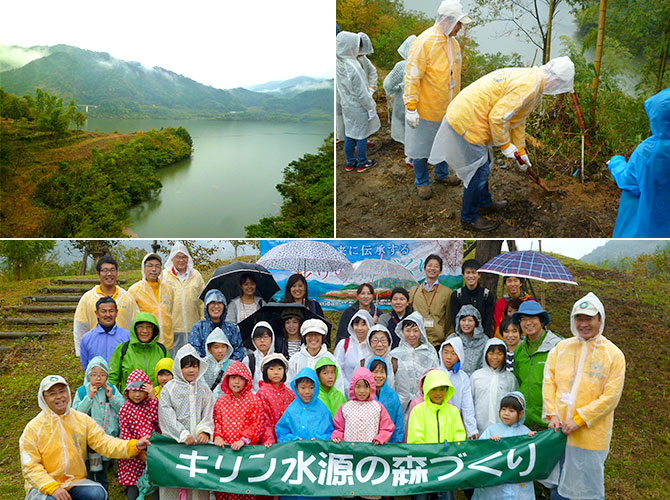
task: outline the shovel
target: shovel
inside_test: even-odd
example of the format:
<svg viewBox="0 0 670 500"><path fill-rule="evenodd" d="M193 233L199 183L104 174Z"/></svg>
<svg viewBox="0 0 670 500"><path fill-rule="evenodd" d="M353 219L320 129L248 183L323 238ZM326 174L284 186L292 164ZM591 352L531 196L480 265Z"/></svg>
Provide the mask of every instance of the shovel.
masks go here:
<svg viewBox="0 0 670 500"><path fill-rule="evenodd" d="M531 179L542 188L545 192L550 193L555 193L558 191L552 189L548 187L535 171L529 166L528 166L526 171ZM520 165L524 165L525 163L521 156L517 151L513 154Z"/></svg>

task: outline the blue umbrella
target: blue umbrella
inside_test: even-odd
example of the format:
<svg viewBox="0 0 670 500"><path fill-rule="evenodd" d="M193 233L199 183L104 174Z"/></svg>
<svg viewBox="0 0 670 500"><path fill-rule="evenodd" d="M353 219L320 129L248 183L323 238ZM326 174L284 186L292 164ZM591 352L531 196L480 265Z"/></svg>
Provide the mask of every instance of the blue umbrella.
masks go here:
<svg viewBox="0 0 670 500"><path fill-rule="evenodd" d="M548 282L555 282L572 284L576 285L578 284L564 265L556 259L547 255L538 252L530 251L513 251L501 254L486 262L483 266L478 269L479 272L486 272L506 276L514 276Z"/></svg>

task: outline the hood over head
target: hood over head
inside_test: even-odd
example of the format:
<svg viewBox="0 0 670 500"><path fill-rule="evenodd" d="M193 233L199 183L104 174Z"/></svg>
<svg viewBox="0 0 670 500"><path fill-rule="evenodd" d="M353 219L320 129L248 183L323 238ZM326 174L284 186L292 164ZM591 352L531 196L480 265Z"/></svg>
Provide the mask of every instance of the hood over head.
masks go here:
<svg viewBox="0 0 670 500"><path fill-rule="evenodd" d="M523 425L525 421L526 413L526 402L525 398L521 392L517 391L513 391L505 394L501 400L509 396L516 398L520 403L523 409L523 413L517 422L514 426ZM497 419L500 421L500 418Z"/></svg>
<svg viewBox="0 0 670 500"><path fill-rule="evenodd" d="M455 321L455 330L457 334L464 335L460 327L460 319L466 316L473 316L476 320L476 325L474 329L473 336L477 336L485 333L482 325L481 314L477 308L470 304L466 304L461 307L456 316ZM460 361L463 361L462 357Z"/></svg>
<svg viewBox="0 0 670 500"><path fill-rule="evenodd" d="M544 65L539 66L543 73L543 95L555 95L574 91L574 83L575 69L574 64L568 56L563 56L552 59Z"/></svg>
<svg viewBox="0 0 670 500"><path fill-rule="evenodd" d="M465 358L463 345L462 340L456 336L446 340L440 345L438 355L440 359L441 367L446 370L443 359L442 354L444 346L451 345L458 357L459 361L455 363L451 369L454 373L458 372L462 363Z"/></svg>
<svg viewBox="0 0 670 500"><path fill-rule="evenodd" d="M437 387L446 386L447 390L446 395L441 405L447 404L447 403L455 393L455 389L449 377L445 371L437 369L433 369L426 374L423 385L424 402L429 405L436 405L430 400L429 391Z"/></svg>
<svg viewBox="0 0 670 500"><path fill-rule="evenodd" d="M421 396L425 396L423 391L425 379L428 373L433 370L437 370L437 368L427 368L423 373L419 380L419 387L418 385L419 392Z"/></svg>
<svg viewBox="0 0 670 500"><path fill-rule="evenodd" d="M143 370L139 369L134 369L128 376L124 391L124 395L128 398L128 392L131 390L143 390L140 388L134 388L132 382L140 383L143 385L146 383L152 384L147 374Z"/></svg>
<svg viewBox="0 0 670 500"><path fill-rule="evenodd" d="M383 324L377 324L372 326L369 330L367 337L367 342L370 347L370 342L372 335L379 332L383 332L386 336L389 344L387 350L383 355L387 355L390 353L393 340L389 331Z"/></svg>
<svg viewBox="0 0 670 500"><path fill-rule="evenodd" d="M268 352L266 356L274 353L275 339L275 334L271 324L265 321L260 321L255 324L252 330L250 338L251 346L252 350L257 350L255 345L253 341L254 334L258 328L263 327L267 328L270 332L271 340L270 346Z"/></svg>
<svg viewBox="0 0 670 500"><path fill-rule="evenodd" d="M352 317L348 325L347 330L351 338L355 339L357 338L353 328L354 319L355 320L358 318L362 318L368 326L368 329L372 328L374 321L372 317L368 311L359 309Z"/></svg>
<svg viewBox="0 0 670 500"><path fill-rule="evenodd" d="M371 41L369 37L366 33L358 32L360 42L359 49L359 55L368 55L374 53L374 49Z"/></svg>
<svg viewBox="0 0 670 500"><path fill-rule="evenodd" d="M239 397L243 397L247 394L252 392L253 378L249 368L242 362L235 360L229 366L225 373L221 384L221 388L224 393L232 397L234 397L233 393L228 384L228 377L232 375L240 376L246 380L245 386L239 394Z"/></svg>
<svg viewBox="0 0 670 500"><path fill-rule="evenodd" d="M205 319L211 321L208 310L208 304L212 302L220 302L224 304L223 312L221 317L222 321L226 316L228 304L224 294L220 290L216 289L212 289L207 292L205 296L204 307L204 315Z"/></svg>
<svg viewBox="0 0 670 500"><path fill-rule="evenodd" d="M161 358L157 363L154 372L156 382L158 379L158 373L162 370L167 370L172 374L174 379L174 372L173 370L174 360L170 358Z"/></svg>
<svg viewBox="0 0 670 500"><path fill-rule="evenodd" d="M164 269L171 272L174 265L173 260L177 253L182 253L188 257L186 274L189 275L192 271L194 266L193 264L193 260L188 250L184 244L178 241L173 246L169 256L164 265Z"/></svg>
<svg viewBox="0 0 670 500"><path fill-rule="evenodd" d="M382 358L378 356L373 356L368 362L366 366L366 368L372 372L371 367L371 365L375 360L380 361L384 364L386 370L387 378L386 380L379 389L381 390L384 386L388 386L387 382L388 380L388 375L389 367L387 361ZM373 376L374 378L374 373Z"/></svg>
<svg viewBox="0 0 670 500"><path fill-rule="evenodd" d="M438 8L435 24L445 36L449 36L453 29L459 21L464 25L471 23L472 19L467 16L463 11L463 8L459 0L443 0Z"/></svg>
<svg viewBox="0 0 670 500"><path fill-rule="evenodd" d="M158 322L154 315L150 313L146 312L140 312L135 315L132 322L131 327L129 334L131 343L141 343L137 337L136 332L136 325L145 322L153 324L153 338L146 344L155 344L158 340L160 336L160 327Z"/></svg>
<svg viewBox="0 0 670 500"><path fill-rule="evenodd" d="M369 369L362 367L358 367L355 371L351 379L349 389L349 399L354 401L358 400L355 393L355 386L358 381L362 380L366 381L369 385L370 389L370 393L366 401L374 400L376 393L376 384L372 373Z"/></svg>
<svg viewBox="0 0 670 500"><path fill-rule="evenodd" d="M586 314L590 316L594 316L599 312L601 316L601 324L598 334L588 340L593 340L603 333L605 325L605 313L603 304L597 296L590 291L587 295L577 300L573 306L570 318L570 326L572 334L578 339L583 340L576 327L574 316L581 314Z"/></svg>
<svg viewBox="0 0 670 500"><path fill-rule="evenodd" d="M658 135L668 138L670 135L670 88L666 88L655 95L646 100L644 104L645 110L649 118L651 131L653 135Z"/></svg>
<svg viewBox="0 0 670 500"><path fill-rule="evenodd" d="M327 356L322 356L317 362L314 369L318 374L319 367L320 368L324 366L331 366L331 365L335 367L335 379L336 381L339 373L339 370L336 362L331 359Z"/></svg>
<svg viewBox="0 0 670 500"><path fill-rule="evenodd" d="M494 337L489 339L485 345L482 355L482 362L481 366L491 368L487 360L486 355L490 347L494 345L501 345L504 350L505 356L507 352L507 347L503 340ZM502 362L497 371L504 371L506 368L506 362L504 356Z"/></svg>
<svg viewBox="0 0 670 500"><path fill-rule="evenodd" d="M69 401L68 399L67 409L64 414L68 414L71 408L72 401L71 392L68 383L62 376L56 375L48 375L42 379L37 396L39 406L43 411L51 416L59 416L49 408L44 398L43 393L55 385L62 384L67 387Z"/></svg>
<svg viewBox="0 0 670 500"><path fill-rule="evenodd" d="M109 366L106 360L101 356L96 356L90 360L86 368L84 380L84 385L88 392L90 385L89 376L93 368L97 367L105 371L109 376Z"/></svg>
<svg viewBox="0 0 670 500"><path fill-rule="evenodd" d="M317 404L319 394L320 390L320 385L319 380L317 374L315 370L307 367L302 368L290 383L290 387L296 396L297 400L304 404L301 399L298 393L296 385L296 381L302 378L307 378L314 382L314 392L307 406L311 406Z"/></svg>
<svg viewBox="0 0 670 500"><path fill-rule="evenodd" d="M360 38L358 34L346 31L341 31L336 38L336 56L339 58L356 58L359 54Z"/></svg>
<svg viewBox="0 0 670 500"><path fill-rule="evenodd" d="M189 383L185 379L182 373L181 364L181 360L187 356L191 355L199 360L199 370L198 375L195 381L201 380L207 370L208 362L200 357L194 346L190 344L186 344L177 351L174 360L174 368L173 375L175 380L187 384Z"/></svg>
<svg viewBox="0 0 670 500"><path fill-rule="evenodd" d="M232 356L234 348L223 331L217 326L208 336L206 340L206 352L207 350L206 358L209 358L211 356L213 361L216 362L208 348L209 344L216 343L223 343L228 347L223 359L222 358L221 362L225 362Z"/></svg>
<svg viewBox="0 0 670 500"><path fill-rule="evenodd" d="M401 57L406 60L408 56L411 45L412 42L416 39L416 35L412 34L401 44L397 50Z"/></svg>
<svg viewBox="0 0 670 500"><path fill-rule="evenodd" d="M396 335L400 338L400 343L408 345L403 334L402 329L404 324L408 322L412 322L417 324L421 332L420 340L420 344L429 344L427 334L424 325L423 318L420 313L415 311L410 314L401 320L396 326L395 331Z"/></svg>
<svg viewBox="0 0 670 500"><path fill-rule="evenodd" d="M158 254L152 252L145 255L142 260L141 267L141 271L142 279L146 281L146 278L144 268L145 262L150 258L157 258L161 265L162 266L163 265L163 261L162 257ZM160 273L158 279L160 280Z"/></svg>

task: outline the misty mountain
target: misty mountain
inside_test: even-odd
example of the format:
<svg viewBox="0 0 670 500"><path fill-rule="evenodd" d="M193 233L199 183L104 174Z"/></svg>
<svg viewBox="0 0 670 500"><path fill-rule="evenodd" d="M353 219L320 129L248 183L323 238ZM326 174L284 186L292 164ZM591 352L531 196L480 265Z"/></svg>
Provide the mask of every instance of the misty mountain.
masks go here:
<svg viewBox="0 0 670 500"><path fill-rule="evenodd" d="M131 117L213 117L291 119L321 116L326 119L332 117L333 81L327 81L329 89L316 88L303 91L295 90L285 95L277 95L241 89L224 90L201 84L189 78L159 67L148 68L138 63L117 59L104 52L95 52L65 45L50 47L14 48L12 61L7 50L0 51L0 68L17 66L17 48L36 58L22 66L0 72L0 84L5 91L19 95L34 94L36 87L62 97L66 102L72 97L78 105L90 105L88 116ZM299 77L293 83L275 82L274 87L294 89L320 81L308 82Z"/></svg>
<svg viewBox="0 0 670 500"><path fill-rule="evenodd" d="M293 94L310 90L315 90L332 88L332 80L317 79L305 76L300 76L289 80L279 81L271 81L246 87L246 89L256 92L282 94Z"/></svg>
<svg viewBox="0 0 670 500"><path fill-rule="evenodd" d="M597 248L579 260L589 263L599 265L607 261L611 263L626 257L632 258L641 254L649 254L654 253L657 249L666 245L668 241L648 240L611 240L604 245Z"/></svg>

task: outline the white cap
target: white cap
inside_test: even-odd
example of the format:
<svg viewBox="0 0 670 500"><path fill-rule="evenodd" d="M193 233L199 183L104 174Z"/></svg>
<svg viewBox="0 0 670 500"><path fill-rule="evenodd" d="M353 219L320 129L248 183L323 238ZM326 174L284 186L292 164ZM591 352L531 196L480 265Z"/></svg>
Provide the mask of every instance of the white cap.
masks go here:
<svg viewBox="0 0 670 500"><path fill-rule="evenodd" d="M328 332L327 326L322 320L313 318L304 321L301 326L300 332L303 337L308 333L318 333L325 336Z"/></svg>

